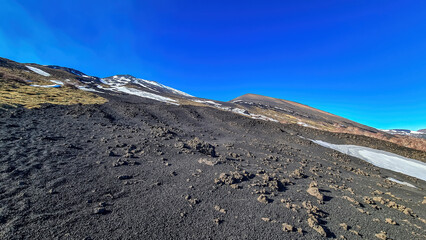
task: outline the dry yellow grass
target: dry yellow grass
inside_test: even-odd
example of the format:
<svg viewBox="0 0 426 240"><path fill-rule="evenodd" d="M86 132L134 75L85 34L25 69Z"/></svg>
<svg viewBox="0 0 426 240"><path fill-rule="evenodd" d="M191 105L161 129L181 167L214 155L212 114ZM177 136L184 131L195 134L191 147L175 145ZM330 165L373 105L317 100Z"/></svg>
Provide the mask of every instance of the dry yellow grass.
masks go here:
<svg viewBox="0 0 426 240"><path fill-rule="evenodd" d="M177 101L178 101L179 104L184 105L200 106L201 107L212 107L206 104L200 103L185 99L180 99L172 98Z"/></svg>
<svg viewBox="0 0 426 240"><path fill-rule="evenodd" d="M22 106L26 108L36 108L46 103L62 105L71 105L80 103L83 104L102 104L108 101L107 100L95 94L83 91L70 86L69 87L53 88L43 88L30 86L20 77L3 72L0 76L0 106ZM44 81L40 80L36 83L41 83Z"/></svg>

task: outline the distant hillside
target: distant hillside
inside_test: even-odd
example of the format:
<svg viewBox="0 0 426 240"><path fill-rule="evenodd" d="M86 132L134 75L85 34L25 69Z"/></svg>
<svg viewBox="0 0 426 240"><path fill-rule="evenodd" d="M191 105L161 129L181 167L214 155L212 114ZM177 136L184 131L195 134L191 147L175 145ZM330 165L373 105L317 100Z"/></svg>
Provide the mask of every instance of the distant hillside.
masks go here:
<svg viewBox="0 0 426 240"><path fill-rule="evenodd" d="M186 106L191 105L214 108L232 114L236 114L250 118L287 124L295 124L306 128L338 133L348 133L372 137L415 149L426 151L426 143L424 139L420 139L424 134L412 135L420 138L414 138L409 134L394 134L394 132L385 132L327 112L296 102L254 94L246 94L227 102L199 98L152 80L147 80L129 75L116 75L105 78L90 76L76 69L53 65L46 66L34 63L20 63L0 57L0 108L23 106L27 108L38 108L44 104L72 105L77 104L104 104L110 97L131 96L163 102L168 104Z"/></svg>
<svg viewBox="0 0 426 240"><path fill-rule="evenodd" d="M297 124L306 127L318 129L331 132L335 132L348 133L366 136L387 141L398 144L403 146L426 151L426 142L423 138L424 134L414 134L412 135L403 131L396 132L394 131L380 131L376 129L324 111L302 104L288 100L280 99L254 94L246 94L229 101L236 104L250 112L252 112L266 116L277 120L283 123Z"/></svg>

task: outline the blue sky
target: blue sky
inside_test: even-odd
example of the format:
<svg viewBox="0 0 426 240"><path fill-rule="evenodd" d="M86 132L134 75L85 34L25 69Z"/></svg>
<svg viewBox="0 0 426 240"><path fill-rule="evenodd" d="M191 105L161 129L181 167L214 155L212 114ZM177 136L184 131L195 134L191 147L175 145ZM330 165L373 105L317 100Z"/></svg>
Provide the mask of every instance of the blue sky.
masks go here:
<svg viewBox="0 0 426 240"><path fill-rule="evenodd" d="M21 62L32 62L72 67L91 75L102 77L118 74L130 74L138 77L157 81L200 97L226 101L247 93L253 93L300 102L377 128L406 128L413 129L426 128L426 1L365 1L359 0L349 1L248 1L187 1L183 0L169 1L162 0L148 1L92 1L0 0L0 56Z"/></svg>

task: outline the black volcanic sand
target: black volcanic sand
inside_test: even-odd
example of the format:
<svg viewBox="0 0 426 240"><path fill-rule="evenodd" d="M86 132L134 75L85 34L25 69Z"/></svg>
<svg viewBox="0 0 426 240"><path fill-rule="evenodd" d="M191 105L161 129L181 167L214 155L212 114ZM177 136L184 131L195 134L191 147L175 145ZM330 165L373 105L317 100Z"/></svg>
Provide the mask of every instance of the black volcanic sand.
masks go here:
<svg viewBox="0 0 426 240"><path fill-rule="evenodd" d="M136 97L117 97L107 96L111 102L98 106L85 105L65 106L46 105L40 109L14 109L0 111L0 239L320 239L324 238L371 239L426 239L425 224L426 219L425 182L377 168L365 162L319 146L299 137L299 128L266 121L255 120L235 114L206 107L168 105ZM302 136L340 141L335 135L324 132L309 133L305 128ZM389 182L386 177L392 177L415 184L417 189Z"/></svg>

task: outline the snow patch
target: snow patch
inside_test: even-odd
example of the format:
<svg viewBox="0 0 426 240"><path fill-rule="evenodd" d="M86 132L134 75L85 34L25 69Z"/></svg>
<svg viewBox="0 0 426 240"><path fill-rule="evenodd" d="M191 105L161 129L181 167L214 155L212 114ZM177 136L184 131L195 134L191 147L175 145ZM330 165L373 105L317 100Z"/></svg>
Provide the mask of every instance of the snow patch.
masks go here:
<svg viewBox="0 0 426 240"><path fill-rule="evenodd" d="M244 115L250 115L247 110L242 109L238 108L235 108L231 110L233 112Z"/></svg>
<svg viewBox="0 0 426 240"><path fill-rule="evenodd" d="M222 106L222 105L213 101L207 100L192 100L195 102L202 103L215 106L218 107Z"/></svg>
<svg viewBox="0 0 426 240"><path fill-rule="evenodd" d="M42 70L35 67L30 66L26 65L27 68L34 72L43 76L47 76L46 77L50 76L50 74Z"/></svg>
<svg viewBox="0 0 426 240"><path fill-rule="evenodd" d="M213 101L207 100L192 100L192 101L200 103L203 103L222 110L227 111L233 112L235 113L249 117L253 119L255 119L267 121L280 122L272 118L267 117L263 115L253 114L249 113L247 110L239 108L234 108L230 107L222 106L222 104L217 103ZM236 100L239 101L241 100Z"/></svg>
<svg viewBox="0 0 426 240"><path fill-rule="evenodd" d="M49 80L54 83L56 84L52 85L29 85L35 87L51 88L58 88L64 85L65 84L61 81L57 80Z"/></svg>
<svg viewBox="0 0 426 240"><path fill-rule="evenodd" d="M389 129L391 130L382 129L381 131L391 134L413 136L422 135L426 135L426 133L421 132L417 131L413 131L404 129Z"/></svg>
<svg viewBox="0 0 426 240"><path fill-rule="evenodd" d="M241 100L234 100L236 101L232 101L232 103L242 103L250 105L254 105L254 103L253 102L249 102Z"/></svg>
<svg viewBox="0 0 426 240"><path fill-rule="evenodd" d="M31 85L29 86L36 87L51 88L59 88L62 86L58 84L56 85Z"/></svg>
<svg viewBox="0 0 426 240"><path fill-rule="evenodd" d="M390 178L386 178L389 180L396 183L407 186L415 188L417 188L417 187L411 184L406 182L400 181L396 179L389 177Z"/></svg>
<svg viewBox="0 0 426 240"><path fill-rule="evenodd" d="M110 85L109 82L108 83L105 79L101 78L100 81L102 83L108 85Z"/></svg>
<svg viewBox="0 0 426 240"><path fill-rule="evenodd" d="M85 91L93 92L102 93L102 92L96 90L88 87L86 86L78 86L79 89Z"/></svg>
<svg viewBox="0 0 426 240"><path fill-rule="evenodd" d="M179 105L176 100L166 97L140 90L133 88L121 86L118 87L104 88L99 85L97 86L100 88L106 90L112 91L125 93L141 97L155 100L168 103L170 104Z"/></svg>
<svg viewBox="0 0 426 240"><path fill-rule="evenodd" d="M297 121L297 124L302 126L305 127L313 128L318 129L318 128L303 122L299 121L298 123Z"/></svg>
<svg viewBox="0 0 426 240"><path fill-rule="evenodd" d="M117 76L117 75L110 78L104 78L100 80L103 83L111 86L118 87L125 86L126 84L133 83L133 84L141 86L155 92L159 92L158 90L164 89L166 92L170 92L174 94L180 95L188 97L193 97L193 96L186 93L153 81L142 79L137 78L130 76Z"/></svg>
<svg viewBox="0 0 426 240"><path fill-rule="evenodd" d="M370 163L378 167L402 173L409 176L415 177L424 181L426 181L426 163L416 160L408 158L392 153L380 150L354 145L340 145L328 143L320 140L311 140L315 143L324 147L330 148L345 154L361 159Z"/></svg>
<svg viewBox="0 0 426 240"><path fill-rule="evenodd" d="M50 80L50 81L59 85L63 85L65 84L61 81L57 80Z"/></svg>
<svg viewBox="0 0 426 240"><path fill-rule="evenodd" d="M279 122L278 120L262 115L254 115L252 114L250 115L252 119L257 119L266 121Z"/></svg>
<svg viewBox="0 0 426 240"><path fill-rule="evenodd" d="M155 81L145 80L142 79L142 81L143 81L150 84L157 86L161 88L163 88L167 89L172 92L176 94L188 97L194 97L191 95L181 91L164 85L156 82Z"/></svg>
<svg viewBox="0 0 426 240"><path fill-rule="evenodd" d="M303 122L299 122L301 121L297 122L297 124L305 127L309 127L309 125Z"/></svg>

